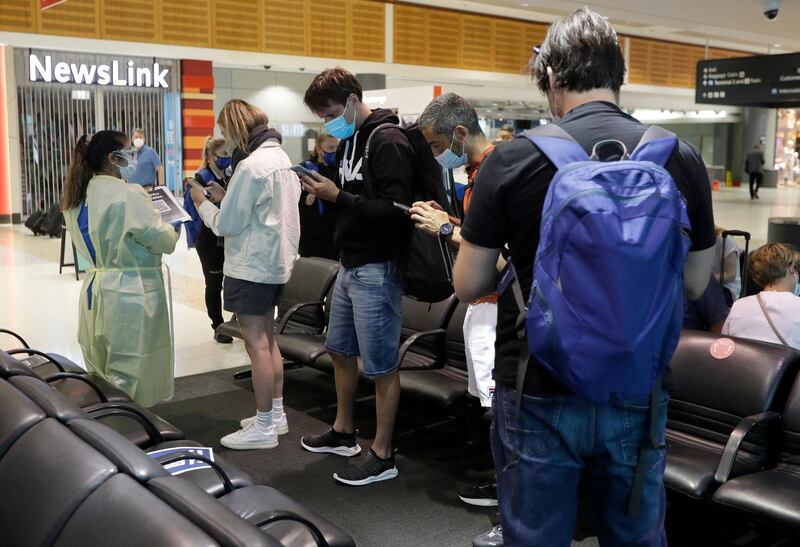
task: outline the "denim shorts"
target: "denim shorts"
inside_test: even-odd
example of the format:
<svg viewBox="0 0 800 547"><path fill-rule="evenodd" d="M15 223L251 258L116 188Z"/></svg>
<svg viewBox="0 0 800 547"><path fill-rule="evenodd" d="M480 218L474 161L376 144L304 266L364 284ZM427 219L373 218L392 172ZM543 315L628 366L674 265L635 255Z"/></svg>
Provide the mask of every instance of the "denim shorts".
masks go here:
<svg viewBox="0 0 800 547"><path fill-rule="evenodd" d="M340 267L333 294L325 348L331 353L354 357L360 356L362 361L362 373L372 379L398 370L398 353L402 318L401 311L402 286L395 261L369 264L353 268Z"/></svg>

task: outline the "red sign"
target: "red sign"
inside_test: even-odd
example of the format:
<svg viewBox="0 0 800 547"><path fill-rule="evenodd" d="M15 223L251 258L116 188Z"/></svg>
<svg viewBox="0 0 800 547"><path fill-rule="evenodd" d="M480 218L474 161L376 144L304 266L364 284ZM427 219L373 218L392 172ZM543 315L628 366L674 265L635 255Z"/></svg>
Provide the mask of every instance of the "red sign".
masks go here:
<svg viewBox="0 0 800 547"><path fill-rule="evenodd" d="M719 360L728 358L735 352L735 342L728 338L720 338L711 344L710 351L712 357Z"/></svg>
<svg viewBox="0 0 800 547"><path fill-rule="evenodd" d="M43 11L54 6L64 2L67 0L40 0L40 7L41 11Z"/></svg>

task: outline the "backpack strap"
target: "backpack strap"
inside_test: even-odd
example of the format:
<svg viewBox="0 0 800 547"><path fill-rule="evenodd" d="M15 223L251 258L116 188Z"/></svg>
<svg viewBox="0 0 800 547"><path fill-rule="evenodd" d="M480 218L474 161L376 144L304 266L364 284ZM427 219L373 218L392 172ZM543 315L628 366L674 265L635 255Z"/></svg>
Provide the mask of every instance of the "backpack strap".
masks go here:
<svg viewBox="0 0 800 547"><path fill-rule="evenodd" d="M363 155L362 172L365 189L368 196L374 196L374 192L372 192L371 179L369 175L369 166L370 146L374 136L382 130L391 129L396 129L402 133L413 147L413 145L408 138L404 129L400 125L387 122L379 125L368 136Z"/></svg>
<svg viewBox="0 0 800 547"><path fill-rule="evenodd" d="M658 126L650 126L646 131L636 148L631 155L631 160L636 161L648 161L660 166L665 167L674 150L677 145L677 137L672 133Z"/></svg>
<svg viewBox="0 0 800 547"><path fill-rule="evenodd" d="M588 161L589 156L580 144L567 132L562 128L554 124L548 124L524 133L524 136L532 142L547 158L557 169L559 169L571 163L577 162Z"/></svg>

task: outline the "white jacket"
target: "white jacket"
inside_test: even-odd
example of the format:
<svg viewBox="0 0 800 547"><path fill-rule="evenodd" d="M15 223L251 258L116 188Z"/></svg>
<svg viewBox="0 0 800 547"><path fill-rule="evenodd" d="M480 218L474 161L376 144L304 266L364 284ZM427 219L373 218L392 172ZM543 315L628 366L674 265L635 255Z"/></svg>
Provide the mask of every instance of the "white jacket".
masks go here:
<svg viewBox="0 0 800 547"><path fill-rule="evenodd" d="M209 201L203 202L197 211L205 224L217 235L225 238L225 259L223 272L225 276L258 283L283 284L288 281L298 254L300 228L298 204L301 191L301 185L295 173L289 169L292 164L278 142L268 140L238 165L219 209Z"/></svg>

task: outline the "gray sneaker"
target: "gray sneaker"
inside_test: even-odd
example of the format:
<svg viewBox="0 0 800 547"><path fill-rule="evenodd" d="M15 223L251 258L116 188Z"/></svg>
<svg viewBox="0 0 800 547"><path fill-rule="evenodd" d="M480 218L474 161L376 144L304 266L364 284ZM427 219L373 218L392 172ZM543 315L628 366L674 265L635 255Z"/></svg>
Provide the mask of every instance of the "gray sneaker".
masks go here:
<svg viewBox="0 0 800 547"><path fill-rule="evenodd" d="M474 538L472 543L473 547L503 547L502 525L498 524L491 529L490 531L480 534Z"/></svg>
<svg viewBox="0 0 800 547"><path fill-rule="evenodd" d="M395 465L393 454L389 459L380 459L370 447L367 454L353 464L349 464L343 469L333 475L334 479L339 482L353 486L361 486L392 479L398 476L398 471Z"/></svg>

